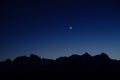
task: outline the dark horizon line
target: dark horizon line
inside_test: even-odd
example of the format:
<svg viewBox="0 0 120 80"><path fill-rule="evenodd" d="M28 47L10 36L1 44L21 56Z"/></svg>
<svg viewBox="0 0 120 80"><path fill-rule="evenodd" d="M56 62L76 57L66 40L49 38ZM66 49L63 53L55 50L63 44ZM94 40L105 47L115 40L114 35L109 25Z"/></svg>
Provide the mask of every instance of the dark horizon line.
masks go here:
<svg viewBox="0 0 120 80"><path fill-rule="evenodd" d="M93 55L93 56L87 52L84 52L86 53L79 55L81 54L72 54L69 56L60 56L54 59L47 58L39 56L33 53L32 53L28 56L24 55L22 56L18 56L13 59L7 58L5 60L1 60L0 62L3 62L8 60L13 61L17 58L22 57L30 58L32 55L35 56L40 57L38 58L43 59L54 60L54 61L60 58L65 58L63 57L68 58L72 56L79 56L80 57L85 55L90 56L93 58L93 57L97 56L101 56L102 55L107 57L112 60L116 60L119 61L119 59L114 59L112 58L107 54L103 52L99 54Z"/></svg>

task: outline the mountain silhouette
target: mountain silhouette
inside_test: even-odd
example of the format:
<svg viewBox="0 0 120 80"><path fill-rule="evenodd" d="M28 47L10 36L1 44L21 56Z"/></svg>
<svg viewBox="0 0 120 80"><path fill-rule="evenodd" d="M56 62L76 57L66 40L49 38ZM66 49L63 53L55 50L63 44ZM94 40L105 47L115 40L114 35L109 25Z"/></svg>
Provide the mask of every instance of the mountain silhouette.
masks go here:
<svg viewBox="0 0 120 80"><path fill-rule="evenodd" d="M99 78L103 79L108 78L106 79L110 79L110 77L115 77L116 79L118 75L119 78L120 68L120 61L118 60L114 60L108 57L110 56L106 55L108 54L102 53L98 55L92 56L90 54L86 53L82 55L80 55L74 54L68 57L60 57L55 60L50 59L42 58L36 55L32 54L28 57L26 56L22 56L16 57L13 61L9 59L0 62L0 78L3 78L1 77L6 76L14 78L16 77L24 79L26 78L35 79L59 79L57 78L62 79L87 79L87 78L91 79L90 77L92 76L96 76L92 78L92 79L96 79L95 77L97 77L102 76Z"/></svg>

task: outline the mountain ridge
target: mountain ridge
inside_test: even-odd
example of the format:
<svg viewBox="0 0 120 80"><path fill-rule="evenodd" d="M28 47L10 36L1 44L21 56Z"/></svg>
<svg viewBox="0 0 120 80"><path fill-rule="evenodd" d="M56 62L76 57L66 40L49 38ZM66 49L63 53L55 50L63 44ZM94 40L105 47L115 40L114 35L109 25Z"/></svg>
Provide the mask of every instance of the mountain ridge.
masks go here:
<svg viewBox="0 0 120 80"><path fill-rule="evenodd" d="M106 76L107 79L113 76L118 76L119 78L120 68L120 61L118 60L114 60L110 58L109 57L107 54L103 53L93 56L92 56L87 53L86 53L82 55L74 54L70 56L66 57L67 56L56 58L56 60L48 59L39 57L39 56L32 54L28 57L26 56L22 56L16 57L13 61L9 59L0 62L0 79L3 76L13 77L18 77L24 79L24 78L28 78L32 79L33 77L33 80L38 78L39 79L54 79L52 78L59 79L57 78L66 79L85 79L89 77L95 75L93 76L98 76L100 75L103 80Z"/></svg>

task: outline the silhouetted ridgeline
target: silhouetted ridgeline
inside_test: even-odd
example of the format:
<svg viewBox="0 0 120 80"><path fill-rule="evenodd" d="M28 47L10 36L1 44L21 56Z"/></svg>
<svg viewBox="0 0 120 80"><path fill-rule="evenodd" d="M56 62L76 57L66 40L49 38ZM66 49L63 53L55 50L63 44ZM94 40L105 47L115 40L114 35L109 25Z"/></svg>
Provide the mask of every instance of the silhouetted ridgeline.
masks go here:
<svg viewBox="0 0 120 80"><path fill-rule="evenodd" d="M8 78L8 77L15 78L25 78L36 79L34 78L41 79L76 79L80 79L84 78L85 79L89 78L90 79L95 79L93 78L98 77L102 79L114 77L114 79L118 77L117 76L119 77L120 71L120 61L118 60L113 60L108 57L105 53L101 53L100 55L92 56L87 53L80 55L75 54L68 57L60 57L55 60L49 59L41 58L33 54L30 55L30 57L22 56L16 58L12 61L9 59L8 59L4 61L0 62L0 78L4 76Z"/></svg>

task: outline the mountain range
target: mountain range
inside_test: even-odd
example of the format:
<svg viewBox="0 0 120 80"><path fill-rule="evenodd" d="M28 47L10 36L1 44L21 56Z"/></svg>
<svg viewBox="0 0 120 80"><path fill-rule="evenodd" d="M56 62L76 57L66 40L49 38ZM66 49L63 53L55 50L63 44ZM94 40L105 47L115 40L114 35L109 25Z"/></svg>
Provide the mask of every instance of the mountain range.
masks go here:
<svg viewBox="0 0 120 80"><path fill-rule="evenodd" d="M99 54L100 55L91 56L90 54L86 53L82 55L80 55L74 54L68 57L60 57L55 60L50 59L42 58L36 55L32 54L28 57L26 56L22 56L16 57L13 61L9 59L0 62L0 78L5 77L3 78L7 78L9 77L19 79L17 78L26 79L24 78L31 79L46 79L44 80L53 79L87 79L87 78L92 79L96 79L95 77L99 77L98 79L110 79L114 77L115 78L119 78L120 68L120 61L118 60L111 59L107 54L103 53Z"/></svg>

